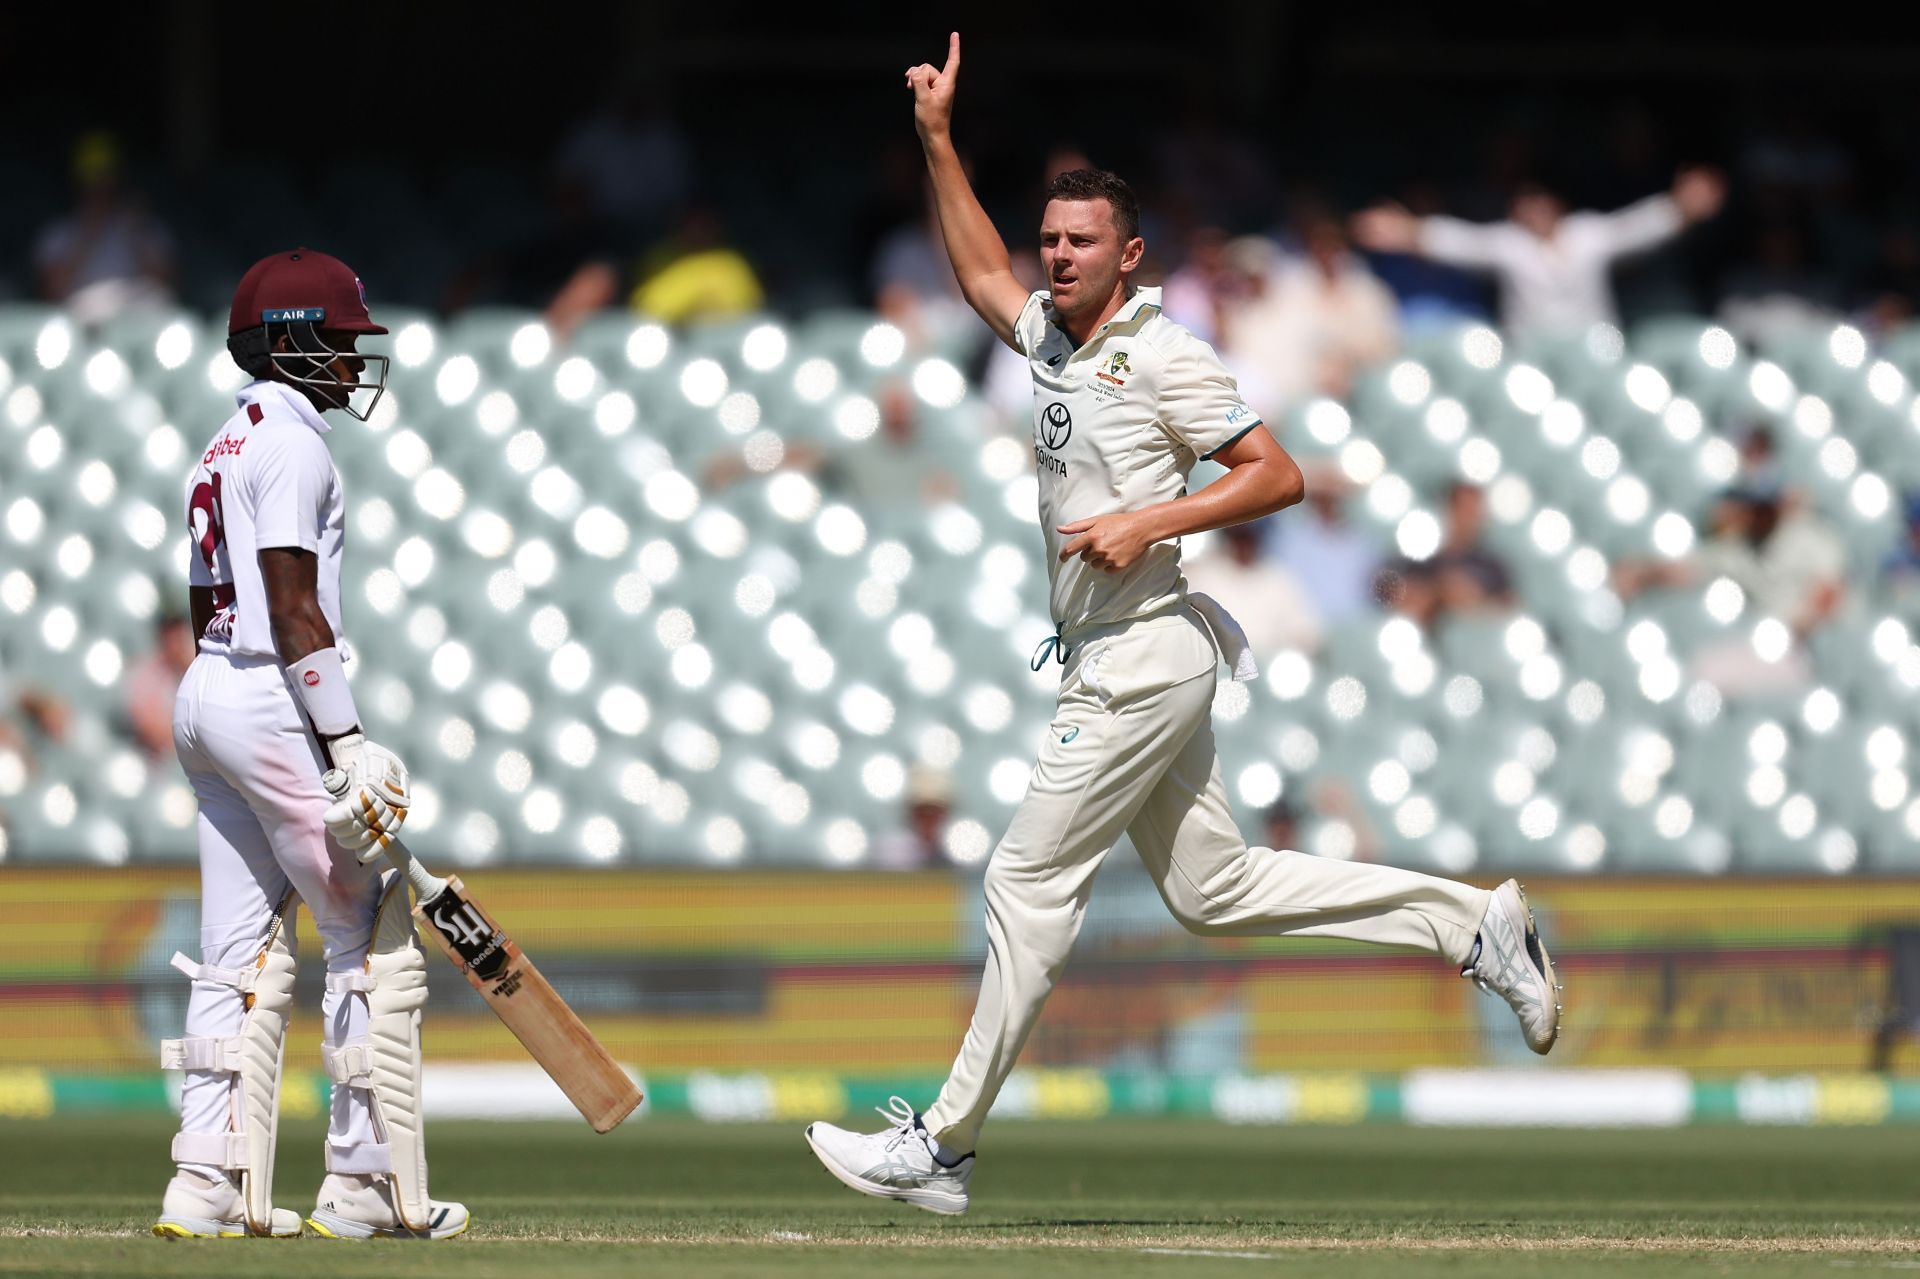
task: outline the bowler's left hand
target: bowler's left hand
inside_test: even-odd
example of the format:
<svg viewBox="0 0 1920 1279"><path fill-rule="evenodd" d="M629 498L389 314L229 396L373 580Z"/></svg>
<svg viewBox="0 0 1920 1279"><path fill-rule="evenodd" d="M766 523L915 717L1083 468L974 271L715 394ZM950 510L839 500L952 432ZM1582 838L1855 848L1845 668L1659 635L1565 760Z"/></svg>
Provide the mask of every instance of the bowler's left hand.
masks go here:
<svg viewBox="0 0 1920 1279"><path fill-rule="evenodd" d="M1057 532L1071 536L1060 552L1059 558L1062 563L1077 556L1091 565L1109 572L1123 572L1137 562L1156 540L1145 512L1123 512L1089 518L1058 526Z"/></svg>

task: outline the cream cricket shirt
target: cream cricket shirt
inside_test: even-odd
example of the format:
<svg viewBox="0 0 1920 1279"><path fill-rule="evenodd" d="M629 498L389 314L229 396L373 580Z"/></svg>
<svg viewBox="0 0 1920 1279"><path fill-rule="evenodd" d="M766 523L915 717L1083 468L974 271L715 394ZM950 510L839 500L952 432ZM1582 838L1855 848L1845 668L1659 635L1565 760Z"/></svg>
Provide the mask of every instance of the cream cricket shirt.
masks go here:
<svg viewBox="0 0 1920 1279"><path fill-rule="evenodd" d="M1034 444L1039 483L1039 510L1050 577L1050 612L1062 636L1087 624L1110 623L1150 613L1176 602L1184 593L1177 540L1155 544L1125 573L1110 573L1076 558L1063 564L1057 557L1068 537L1055 531L1060 525L1099 515L1137 510L1182 496L1194 461L1213 455L1261 423L1211 347L1161 313L1159 288L1142 288L1079 349L1054 322L1048 293L1032 293L1015 326L1016 342L1029 359L1034 386Z"/></svg>
<svg viewBox="0 0 1920 1279"><path fill-rule="evenodd" d="M218 611L199 640L200 651L263 658L277 657L258 552L270 548L303 548L317 555L317 595L321 610L346 658L340 612L340 578L343 547L344 505L339 477L322 436L330 428L307 398L277 382L256 379L237 392L238 409L210 442L185 485L186 515L190 538L189 577L192 586L213 587Z"/></svg>

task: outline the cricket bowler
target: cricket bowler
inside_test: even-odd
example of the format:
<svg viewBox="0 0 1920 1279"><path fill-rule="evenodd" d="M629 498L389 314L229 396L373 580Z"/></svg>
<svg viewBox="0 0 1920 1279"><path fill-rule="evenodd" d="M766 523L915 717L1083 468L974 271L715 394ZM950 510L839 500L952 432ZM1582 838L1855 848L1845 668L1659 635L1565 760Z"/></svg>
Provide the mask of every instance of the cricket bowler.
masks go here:
<svg viewBox="0 0 1920 1279"><path fill-rule="evenodd" d="M1157 291L1130 283L1143 255L1135 197L1120 179L1099 170L1072 170L1053 180L1039 230L1046 289L1029 295L1015 280L1006 249L965 179L949 130L961 54L956 33L943 69L923 64L906 72L947 249L965 298L1000 338L1029 359L1034 386L1034 443L1055 630L1034 658L1062 665L1058 703L1024 798L989 863L984 881L988 954L975 1013L946 1084L923 1116L895 1097L886 1131L864 1135L819 1122L805 1132L812 1150L832 1174L853 1189L949 1215L966 1211L978 1133L1063 968L1083 918L1096 870L1122 833L1129 835L1174 917L1196 935L1314 935L1417 948L1437 955L1510 1003L1532 1050L1547 1053L1559 1033L1559 987L1519 886L1510 880L1491 891L1406 870L1246 846L1229 810L1209 718L1221 659L1243 680L1256 674L1240 628L1217 602L1185 589L1177 538L1263 517L1302 500L1302 473L1241 396L1211 347L1162 314ZM1225 465L1227 473L1198 493L1186 493L1187 472L1202 457Z"/></svg>
<svg viewBox="0 0 1920 1279"><path fill-rule="evenodd" d="M408 774L394 754L366 739L346 674L351 655L342 637L340 587L345 518L341 483L325 441L328 411L365 419L385 389L388 360L354 349L359 338L388 332L371 320L361 282L344 262L303 248L262 259L241 280L230 311L228 351L251 380L237 392L238 409L212 437L187 482L184 508L190 540L190 607L199 652L179 687L173 726L176 751L197 798L202 894L200 959L175 954L173 962L192 982L184 1037L162 1044L162 1065L185 1071L175 1163L154 1233L171 1239L298 1235L301 1219L271 1201L278 1105L296 963L294 915L302 901L314 914L326 965L322 1059L333 1084L323 1180L308 1226L326 1238L448 1238L468 1228L465 1206L429 1200L420 1090L420 1025L428 978L401 874L379 871L379 833L399 830L409 806ZM348 776L337 803L321 786L329 766ZM352 404L356 391L372 392L364 410ZM369 363L380 365L377 381L363 380Z"/></svg>

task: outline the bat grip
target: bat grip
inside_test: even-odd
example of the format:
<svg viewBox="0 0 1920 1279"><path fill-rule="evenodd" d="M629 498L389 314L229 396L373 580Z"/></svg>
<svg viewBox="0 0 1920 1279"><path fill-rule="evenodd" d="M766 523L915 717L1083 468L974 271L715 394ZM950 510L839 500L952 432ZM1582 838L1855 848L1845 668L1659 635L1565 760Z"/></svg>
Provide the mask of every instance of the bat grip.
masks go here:
<svg viewBox="0 0 1920 1279"><path fill-rule="evenodd" d="M417 901L425 902L445 889L447 881L431 874L412 855L398 836L388 835L381 849L391 865L405 876L413 890ZM333 798L338 799L345 795L351 780L343 770L332 768L323 773L322 784Z"/></svg>

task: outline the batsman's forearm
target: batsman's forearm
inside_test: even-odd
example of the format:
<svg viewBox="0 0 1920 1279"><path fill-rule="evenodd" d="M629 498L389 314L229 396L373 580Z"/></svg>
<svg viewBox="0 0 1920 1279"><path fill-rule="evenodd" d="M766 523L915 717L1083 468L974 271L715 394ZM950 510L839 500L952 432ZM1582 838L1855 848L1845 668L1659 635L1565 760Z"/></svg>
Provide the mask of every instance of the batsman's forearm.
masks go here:
<svg viewBox="0 0 1920 1279"><path fill-rule="evenodd" d="M955 275L968 302L979 309L978 286L997 274L1012 278L1011 258L1005 245L973 191L949 136L943 133L921 136L932 181L943 240Z"/></svg>
<svg viewBox="0 0 1920 1279"><path fill-rule="evenodd" d="M1304 496L1304 481L1297 466L1285 459L1262 460L1238 465L1200 491L1146 509L1143 513L1151 518L1150 528L1155 542L1252 521L1298 503Z"/></svg>
<svg viewBox="0 0 1920 1279"><path fill-rule="evenodd" d="M293 607L284 612L274 612L270 606L270 627L283 664L292 665L322 649L335 646L337 640L316 601L309 605Z"/></svg>

